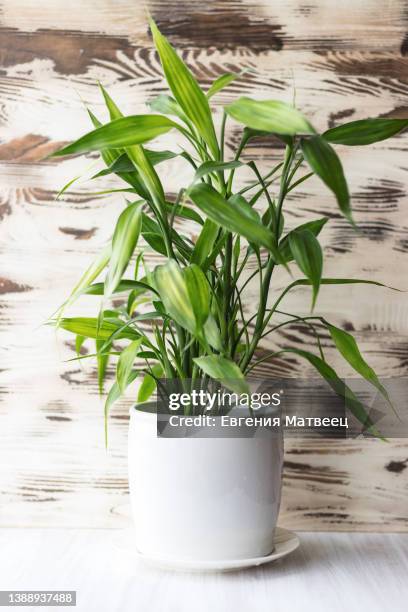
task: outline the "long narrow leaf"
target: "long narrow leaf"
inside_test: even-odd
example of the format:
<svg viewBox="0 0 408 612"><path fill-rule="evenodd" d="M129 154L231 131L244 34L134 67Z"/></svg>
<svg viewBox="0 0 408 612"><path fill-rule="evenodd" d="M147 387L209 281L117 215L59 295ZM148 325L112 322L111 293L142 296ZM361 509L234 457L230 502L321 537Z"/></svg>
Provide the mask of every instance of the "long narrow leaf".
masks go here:
<svg viewBox="0 0 408 612"><path fill-rule="evenodd" d="M166 202L166 208L168 212L176 217L179 217L191 220L197 223L202 226L204 225L204 221L200 215L194 210L190 207L180 203L177 205L170 202Z"/></svg>
<svg viewBox="0 0 408 612"><path fill-rule="evenodd" d="M148 200L149 194L142 182L140 175L134 167L132 172L118 172L118 176L132 187L139 196L145 200ZM101 156L108 168L112 166L119 157L124 154L122 149L103 149L101 152ZM103 124L94 116L92 112L88 110L90 116L93 123L94 127L98 128ZM110 115L112 112L110 108Z"/></svg>
<svg viewBox="0 0 408 612"><path fill-rule="evenodd" d="M282 351L296 354L307 360L319 373L325 379L335 392L338 395L344 399L346 406L364 427L364 429L371 431L375 435L381 437L375 428L373 423L366 409L351 389L338 376L333 368L319 357L309 352L299 349L289 348Z"/></svg>
<svg viewBox="0 0 408 612"><path fill-rule="evenodd" d="M315 136L308 139L302 139L301 144L303 153L306 160L312 169L335 195L340 209L346 218L353 224L349 193L341 162L333 148L320 136Z"/></svg>
<svg viewBox="0 0 408 612"><path fill-rule="evenodd" d="M189 191L189 196L193 201L211 220L229 231L237 233L245 237L248 241L260 246L264 246L270 250L273 256L280 260L279 253L275 245L275 240L271 231L260 223L256 222L250 218L235 206L228 202L212 187L204 183L200 183L192 187Z"/></svg>
<svg viewBox="0 0 408 612"><path fill-rule="evenodd" d="M173 121L161 115L136 115L117 119L90 132L69 145L59 150L52 155L59 156L97 151L108 149L122 148L147 142L177 126Z"/></svg>
<svg viewBox="0 0 408 612"><path fill-rule="evenodd" d="M156 97L147 103L151 109L157 112L162 113L166 115L171 115L176 116L183 121L188 124L189 121L188 118L176 100L170 96L165 94L161 94Z"/></svg>
<svg viewBox="0 0 408 612"><path fill-rule="evenodd" d="M219 162L207 161L200 165L197 169L194 176L193 182L196 182L205 176L211 173L218 172L230 169L234 169L239 167L243 165L243 162L238 161L224 162Z"/></svg>
<svg viewBox="0 0 408 612"><path fill-rule="evenodd" d="M319 242L311 231L306 229L291 232L289 236L289 244L293 257L301 270L312 283L313 291L312 310L313 310L319 290L321 280L323 265L323 257L321 248Z"/></svg>
<svg viewBox="0 0 408 612"><path fill-rule="evenodd" d="M401 290L384 284L377 281L373 281L365 279L336 278L335 278L322 278L320 282L321 285L332 285L355 284L367 284L387 288L396 291L401 291ZM308 279L304 278L305 279L298 279L294 281L284 289L274 304L275 310L289 291L298 286L308 286L312 285L312 281Z"/></svg>
<svg viewBox="0 0 408 612"><path fill-rule="evenodd" d="M193 264L185 268L183 272L184 277L191 305L195 315L196 323L199 329L203 327L210 313L210 289L209 284L205 275L197 265Z"/></svg>
<svg viewBox="0 0 408 612"><path fill-rule="evenodd" d="M243 374L236 363L224 357L217 355L210 355L202 357L196 358L193 360L205 374L216 380L220 380L225 387L239 394L249 393L249 386Z"/></svg>
<svg viewBox="0 0 408 612"><path fill-rule="evenodd" d="M251 205L245 198L245 197L240 194L234 194L228 198L228 202L232 203L236 208L240 210L245 216L259 224L262 224L261 218L259 214Z"/></svg>
<svg viewBox="0 0 408 612"><path fill-rule="evenodd" d="M196 244L195 244L191 258L191 262L201 266L203 266L213 249L219 230L219 225L210 219L206 219L203 227L198 237Z"/></svg>
<svg viewBox="0 0 408 612"><path fill-rule="evenodd" d="M133 163L126 154L122 154L107 168L100 171L92 177L94 179L114 173L114 174L118 174L126 172L135 172L135 167ZM156 165L173 158L177 156L177 154L167 150L161 151L154 151L145 149L145 153L152 164Z"/></svg>
<svg viewBox="0 0 408 612"><path fill-rule="evenodd" d="M270 133L274 133L282 135L311 134L315 132L313 128L306 118L293 106L284 102L276 100L271 100L257 101L246 97L242 97L225 107L225 111L237 121L252 129Z"/></svg>
<svg viewBox="0 0 408 612"><path fill-rule="evenodd" d="M175 98L182 109L209 147L212 154L217 158L219 151L209 104L207 98L189 69L179 57L173 48L167 40L160 32L153 20L151 20L150 25L155 45L159 54L165 76L171 90Z"/></svg>
<svg viewBox="0 0 408 612"><path fill-rule="evenodd" d="M96 339L97 337L106 340L110 339L112 334L117 333L117 339L125 338L134 339L138 339L141 335L129 327L127 327L118 333L118 330L122 327L121 323L114 323L111 321L104 320L98 329L98 319L90 317L73 317L69 318L63 318L58 321L58 326L72 333L86 337Z"/></svg>
<svg viewBox="0 0 408 612"><path fill-rule="evenodd" d="M153 374L146 373L138 391L137 403L143 403L147 401L151 396L154 392L157 386L156 379L159 379L163 374L163 368L161 364L154 364L151 369Z"/></svg>
<svg viewBox="0 0 408 612"><path fill-rule="evenodd" d="M116 381L112 386L109 392L105 403L104 410L105 436L105 446L108 447L108 418L110 410L113 404L121 397L123 393L120 388ZM130 374L125 386L127 387L136 379L139 374L139 371L132 371Z"/></svg>
<svg viewBox="0 0 408 612"><path fill-rule="evenodd" d="M332 143L353 146L367 145L384 140L397 134L408 127L408 119L397 119L372 118L368 119L355 121L327 130L323 135L324 139Z"/></svg>
<svg viewBox="0 0 408 612"><path fill-rule="evenodd" d="M92 283L106 267L108 264L111 256L112 248L110 243L104 247L104 248L86 270L71 293L68 299L62 308L73 303L77 298L88 290Z"/></svg>
<svg viewBox="0 0 408 612"><path fill-rule="evenodd" d="M338 350L344 358L353 368L353 369L380 391L380 392L387 400L391 404L388 394L372 367L370 367L361 354L357 343L354 337L347 332L331 324L326 323L332 338Z"/></svg>
<svg viewBox="0 0 408 612"><path fill-rule="evenodd" d="M104 340L99 337L96 340L97 362L98 384L99 394L102 395L104 390L104 382L107 370L109 359L109 353L99 352L104 342Z"/></svg>
<svg viewBox="0 0 408 612"><path fill-rule="evenodd" d="M229 84L243 75L243 71L240 73L227 73L223 74L216 79L211 85L206 94L207 98L209 99L229 85Z"/></svg>
<svg viewBox="0 0 408 612"><path fill-rule="evenodd" d="M191 300L187 284L186 277L179 265L173 260L169 260L165 265L157 266L154 272L154 278L156 286L167 311L178 324L187 329L192 333L196 333L201 329L203 322L203 315L197 308L197 304L193 304ZM209 305L206 306L206 314L208 317Z"/></svg>
<svg viewBox="0 0 408 612"><path fill-rule="evenodd" d="M317 237L329 219L326 217L322 218L318 219L302 224L287 234L281 241L279 245L279 249L282 257L287 263L293 260L293 256L291 250L290 251L289 239L292 232L299 231L308 230L312 232L315 237Z"/></svg>
<svg viewBox="0 0 408 612"><path fill-rule="evenodd" d="M119 388L122 394L126 388L127 382L131 373L134 361L137 356L141 346L142 338L133 341L122 351L118 360L116 371L116 377Z"/></svg>
<svg viewBox="0 0 408 612"><path fill-rule="evenodd" d="M112 252L107 276L105 280L105 296L109 296L115 291L132 256L140 235L141 227L141 214L140 203L136 202L128 206L120 215L116 226L112 240Z"/></svg>
<svg viewBox="0 0 408 612"><path fill-rule="evenodd" d="M137 179L136 183L139 188L138 193L149 193L155 202L160 206L164 201L164 191L160 180L154 168L153 164L141 143L131 143L125 146L125 152L137 171ZM117 121L121 120L122 114L120 110L107 91L101 85L101 89L112 120ZM134 174L130 172L130 177L129 182L132 183Z"/></svg>
<svg viewBox="0 0 408 612"><path fill-rule="evenodd" d="M142 280L138 281L131 279L124 279L119 282L113 293L118 293L137 290L142 293L151 292L155 292L155 289L148 284ZM90 295L104 295L104 283L95 283L87 287L83 292L83 294Z"/></svg>

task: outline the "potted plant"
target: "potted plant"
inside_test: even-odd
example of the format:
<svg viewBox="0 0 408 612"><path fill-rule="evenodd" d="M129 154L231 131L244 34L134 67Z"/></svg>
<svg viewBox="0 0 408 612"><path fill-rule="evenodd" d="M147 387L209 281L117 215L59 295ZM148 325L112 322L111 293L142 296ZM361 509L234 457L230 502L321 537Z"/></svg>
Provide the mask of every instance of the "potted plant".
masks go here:
<svg viewBox="0 0 408 612"><path fill-rule="evenodd" d="M318 236L329 219L315 218L287 231L283 218L287 196L314 174L332 191L342 214L354 225L346 179L334 145L367 145L390 137L408 126L406 119L370 119L355 121L318 133L308 119L292 105L278 100L254 100L243 96L224 108L220 129L216 130L210 106L213 96L239 76L231 73L219 77L205 93L190 71L151 20L152 35L172 96L160 95L150 102L149 114L125 116L101 85L110 120L103 124L88 110L94 129L55 154L61 156L99 151L106 167L93 178L113 174L120 178L130 199L117 220L112 239L86 271L53 322L75 335L78 349L86 337L95 340L99 382L102 390L108 359L116 359L116 379L107 396L104 415L137 377L141 377L136 408L131 410L130 435L130 484L139 548L148 553L190 559L223 559L261 556L273 549L273 535L279 506L282 460L282 439L157 439L155 414L146 404L161 378L193 382L201 378L222 380L225 386L235 392L247 392L250 373L262 360L293 353L310 363L344 401L351 412L368 428L374 428L362 403L327 362L318 338L320 330L328 331L339 352L361 377L373 384L388 399L385 388L361 354L353 336L312 312L302 317L288 313L282 315L281 306L285 296L297 286L311 286L313 312L320 286L378 282L362 279L327 278L323 274L323 255ZM257 359L257 349L266 335L295 321L313 328L317 345L308 350L289 346ZM263 175L255 159L245 157L245 148L250 140L272 134L283 144L282 160ZM178 154L191 169L191 180L170 202L157 167ZM84 294L102 296L102 306L94 318L64 316L64 310ZM145 144L172 130L180 136L181 151L151 150ZM225 150L225 135L230 120L242 124L242 137L231 159ZM281 293L272 289L275 270L281 266L299 275ZM243 307L247 285L254 278L258 283L258 297L251 314ZM145 260L142 245L147 245L164 260L152 270ZM239 189L235 180L243 165L250 169L254 179ZM195 225L196 240L175 226L176 220ZM118 294L127 297L126 306L112 307L110 299Z"/></svg>

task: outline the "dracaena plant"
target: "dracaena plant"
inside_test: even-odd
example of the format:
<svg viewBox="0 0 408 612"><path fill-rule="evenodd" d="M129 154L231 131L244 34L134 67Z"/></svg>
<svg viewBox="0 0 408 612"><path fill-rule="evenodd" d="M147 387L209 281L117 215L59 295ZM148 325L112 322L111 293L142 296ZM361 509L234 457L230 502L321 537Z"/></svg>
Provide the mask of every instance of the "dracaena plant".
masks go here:
<svg viewBox="0 0 408 612"><path fill-rule="evenodd" d="M285 232L284 215L287 195L315 174L332 191L342 214L354 225L348 188L340 160L332 145L367 145L393 136L408 125L405 119L367 119L344 124L319 134L308 119L291 104L275 100L257 101L243 96L224 108L220 129L216 130L211 109L212 97L239 75L225 73L205 92L153 21L151 25L153 39L172 95L160 95L150 102L150 113L124 117L117 103L100 87L111 119L104 125L88 110L94 129L55 154L60 156L98 151L107 168L95 176L117 175L130 199L117 220L111 241L88 268L62 308L70 305L83 294L103 297L94 318L66 317L61 309L55 321L58 326L76 335L77 350L85 338L95 339L99 381L101 390L109 358L116 360L116 379L107 396L105 414L133 380L143 377L136 400L143 403L153 394L159 377L193 382L201 377L220 380L233 391L246 393L248 376L259 361L293 353L310 363L344 400L354 415L368 426L372 426L364 406L326 360L318 334L327 329L336 348L359 375L369 381L388 399L387 393L373 369L367 364L352 335L311 312L302 317L280 311L285 296L297 286L311 286L312 311L321 285L339 285L355 283L381 284L366 279L328 278L323 275L323 254L318 237L328 218L315 218ZM257 349L265 336L295 321L313 329L317 345L309 351L289 346L257 359ZM272 134L285 144L281 162L262 173L255 158L247 160L246 147L251 139ZM168 196L156 167L178 154L191 169L191 179L173 200ZM179 133L182 151L151 150L144 145L171 130ZM225 137L231 121L242 125L241 139L234 153L226 153ZM293 274L282 293L271 289L275 270L282 266ZM248 283L257 278L258 293L251 313L244 308ZM176 217L195 225L196 240L174 228ZM152 270L147 265L143 251L146 244L164 260ZM248 168L254 179L239 189L236 179L242 165ZM127 296L126 306L109 307L112 295Z"/></svg>

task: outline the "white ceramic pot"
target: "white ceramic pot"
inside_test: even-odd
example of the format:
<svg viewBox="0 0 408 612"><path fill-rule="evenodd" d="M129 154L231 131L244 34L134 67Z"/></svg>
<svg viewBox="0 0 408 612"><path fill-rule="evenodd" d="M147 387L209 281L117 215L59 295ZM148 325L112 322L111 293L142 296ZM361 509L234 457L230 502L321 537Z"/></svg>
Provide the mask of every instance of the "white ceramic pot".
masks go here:
<svg viewBox="0 0 408 612"><path fill-rule="evenodd" d="M283 438L277 434L246 438L229 437L225 438L169 438L157 437L156 413L132 408L129 433L129 481L132 511L136 530L136 546L141 553L177 560L222 560L250 558L269 554L274 549L274 531L279 511L283 457Z"/></svg>

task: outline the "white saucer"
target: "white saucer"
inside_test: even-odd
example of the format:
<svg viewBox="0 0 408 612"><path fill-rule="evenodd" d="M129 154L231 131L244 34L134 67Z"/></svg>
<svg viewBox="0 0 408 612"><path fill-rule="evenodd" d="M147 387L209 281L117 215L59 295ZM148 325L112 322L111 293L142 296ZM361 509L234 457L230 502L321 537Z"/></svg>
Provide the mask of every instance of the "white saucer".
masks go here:
<svg viewBox="0 0 408 612"><path fill-rule="evenodd" d="M132 557L137 558L149 564L159 568L179 571L198 572L224 572L238 570L261 565L272 562L289 554L295 550L299 545L299 539L296 534L286 529L277 527L275 533L275 547L273 552L265 556L252 558L209 561L199 561L170 559L154 555L144 554L138 551L133 544L135 538L129 537L129 530L122 531L120 538L116 540L117 545L121 552L129 553Z"/></svg>

